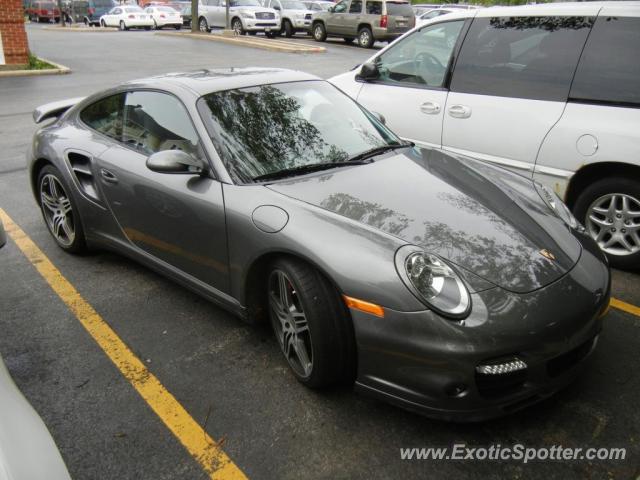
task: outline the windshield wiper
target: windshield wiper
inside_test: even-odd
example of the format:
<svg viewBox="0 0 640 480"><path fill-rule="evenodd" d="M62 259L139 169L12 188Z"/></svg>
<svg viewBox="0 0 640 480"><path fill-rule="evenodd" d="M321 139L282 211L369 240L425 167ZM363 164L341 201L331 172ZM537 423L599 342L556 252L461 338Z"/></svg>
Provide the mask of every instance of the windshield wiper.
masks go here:
<svg viewBox="0 0 640 480"><path fill-rule="evenodd" d="M377 147L371 149L355 155L353 157L349 158L348 162L356 162L368 159L377 155L379 155L387 151L414 146L414 144L410 142L403 142L405 143L392 144L388 144Z"/></svg>
<svg viewBox="0 0 640 480"><path fill-rule="evenodd" d="M373 162L372 160L362 159L349 159L349 160L338 162L327 162L304 165L296 167L281 170L257 176L252 179L254 181L259 181L285 178L334 168L365 164Z"/></svg>

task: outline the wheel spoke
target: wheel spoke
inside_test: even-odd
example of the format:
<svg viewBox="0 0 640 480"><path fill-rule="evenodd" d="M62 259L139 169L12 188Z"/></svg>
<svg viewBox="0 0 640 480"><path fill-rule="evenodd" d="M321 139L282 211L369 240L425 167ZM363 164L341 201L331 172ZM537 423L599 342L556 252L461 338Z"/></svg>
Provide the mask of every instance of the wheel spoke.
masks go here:
<svg viewBox="0 0 640 480"><path fill-rule="evenodd" d="M65 197L63 197L59 200L62 213L67 214L72 211L71 203L69 199Z"/></svg>
<svg viewBox="0 0 640 480"><path fill-rule="evenodd" d="M56 211L58 206L57 202L48 194L42 191L41 195L42 205L52 212Z"/></svg>
<svg viewBox="0 0 640 480"><path fill-rule="evenodd" d="M600 243L604 238L607 233L607 231L605 228L601 228L598 232L595 238L596 242ZM602 248L602 245L601 246Z"/></svg>
<svg viewBox="0 0 640 480"><path fill-rule="evenodd" d="M53 177L49 177L49 190L51 195L56 201L58 200L60 196L56 182L54 178Z"/></svg>
<svg viewBox="0 0 640 480"><path fill-rule="evenodd" d="M621 245L627 250L632 253L634 249L632 245L631 245L626 237L626 236L621 235L618 240Z"/></svg>
<svg viewBox="0 0 640 480"><path fill-rule="evenodd" d="M291 306L289 291L289 285L287 279L283 273L278 273L279 293L280 297L280 301L282 305L284 310L289 310L290 304Z"/></svg>
<svg viewBox="0 0 640 480"><path fill-rule="evenodd" d="M64 217L60 216L55 216L53 219L53 231L55 235L59 238L61 236L60 232L62 225L64 222Z"/></svg>
<svg viewBox="0 0 640 480"><path fill-rule="evenodd" d="M606 219L602 219L597 217L594 215L590 215L589 218L592 222L603 227L607 227L610 225L609 223Z"/></svg>
<svg viewBox="0 0 640 480"><path fill-rule="evenodd" d="M611 235L611 237L605 242L601 245L601 248L605 249L610 247L615 244L619 241L619 237L615 235Z"/></svg>
<svg viewBox="0 0 640 480"><path fill-rule="evenodd" d="M298 312L292 312L293 322L294 320L295 331L297 335L308 330L308 326L306 317L304 313Z"/></svg>
<svg viewBox="0 0 640 480"><path fill-rule="evenodd" d="M74 236L74 232L69 220L69 218L65 216L66 217L62 217L61 227L65 234L68 240L72 240Z"/></svg>
<svg viewBox="0 0 640 480"><path fill-rule="evenodd" d="M292 345L298 359L303 370L305 375L309 375L312 366L307 351L306 346L303 341L299 337L295 337Z"/></svg>

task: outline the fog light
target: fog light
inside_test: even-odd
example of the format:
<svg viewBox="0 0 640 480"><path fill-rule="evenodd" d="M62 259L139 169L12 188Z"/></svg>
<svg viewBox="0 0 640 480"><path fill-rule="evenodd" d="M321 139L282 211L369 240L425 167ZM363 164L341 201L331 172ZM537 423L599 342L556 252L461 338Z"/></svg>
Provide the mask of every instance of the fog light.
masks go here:
<svg viewBox="0 0 640 480"><path fill-rule="evenodd" d="M463 384L459 384L450 386L446 389L446 393L448 396L457 398L462 397L467 393L467 386Z"/></svg>
<svg viewBox="0 0 640 480"><path fill-rule="evenodd" d="M476 371L481 374L490 375L499 375L527 369L527 364L523 360L516 358L505 362L499 363L480 365L476 366Z"/></svg>

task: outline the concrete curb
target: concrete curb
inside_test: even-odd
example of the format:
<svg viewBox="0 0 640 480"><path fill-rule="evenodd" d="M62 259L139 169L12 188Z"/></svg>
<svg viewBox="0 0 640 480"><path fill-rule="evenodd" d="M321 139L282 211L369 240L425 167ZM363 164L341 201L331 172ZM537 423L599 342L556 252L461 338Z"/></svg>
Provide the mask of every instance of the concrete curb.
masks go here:
<svg viewBox="0 0 640 480"><path fill-rule="evenodd" d="M43 27L42 30L65 32L82 32L103 33L107 33L120 31L116 28L110 27L68 27L52 26L50 27Z"/></svg>
<svg viewBox="0 0 640 480"><path fill-rule="evenodd" d="M52 69L30 70L0 70L0 78L5 77L35 76L48 75L55 75L68 74L72 72L72 70L66 66L58 64L54 62L38 56L39 59L52 65L57 67Z"/></svg>
<svg viewBox="0 0 640 480"><path fill-rule="evenodd" d="M293 53L322 53L327 50L323 47L311 47L305 44L289 41L273 39L265 39L250 37L227 36L214 34L198 33L184 33L162 32L155 32L156 35L170 36L174 37L193 38L201 40L215 41L253 48Z"/></svg>

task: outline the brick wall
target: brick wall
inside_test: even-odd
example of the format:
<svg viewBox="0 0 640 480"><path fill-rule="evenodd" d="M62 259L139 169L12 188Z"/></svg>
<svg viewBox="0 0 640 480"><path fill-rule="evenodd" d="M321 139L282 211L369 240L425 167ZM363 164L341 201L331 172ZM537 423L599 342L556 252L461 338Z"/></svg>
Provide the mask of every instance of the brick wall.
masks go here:
<svg viewBox="0 0 640 480"><path fill-rule="evenodd" d="M27 38L24 25L24 17L23 13L22 0L0 0L0 30L5 61L6 65L23 65L28 63L28 47Z"/></svg>

